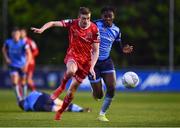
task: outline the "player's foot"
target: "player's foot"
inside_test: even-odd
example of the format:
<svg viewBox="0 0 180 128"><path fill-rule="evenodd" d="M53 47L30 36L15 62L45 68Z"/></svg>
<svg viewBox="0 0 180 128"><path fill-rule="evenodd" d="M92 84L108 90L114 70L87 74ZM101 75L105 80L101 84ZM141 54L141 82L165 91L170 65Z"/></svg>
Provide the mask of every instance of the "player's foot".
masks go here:
<svg viewBox="0 0 180 128"><path fill-rule="evenodd" d="M107 122L109 121L105 115L106 114L102 115L99 115L97 119L100 121Z"/></svg>
<svg viewBox="0 0 180 128"><path fill-rule="evenodd" d="M93 95L91 96L95 99L93 100L99 101L102 99L99 99Z"/></svg>
<svg viewBox="0 0 180 128"><path fill-rule="evenodd" d="M99 101L102 99L98 99L98 98L93 96L94 100Z"/></svg>
<svg viewBox="0 0 180 128"><path fill-rule="evenodd" d="M61 120L61 114L58 112L57 112L54 118L54 120L59 121L57 120Z"/></svg>

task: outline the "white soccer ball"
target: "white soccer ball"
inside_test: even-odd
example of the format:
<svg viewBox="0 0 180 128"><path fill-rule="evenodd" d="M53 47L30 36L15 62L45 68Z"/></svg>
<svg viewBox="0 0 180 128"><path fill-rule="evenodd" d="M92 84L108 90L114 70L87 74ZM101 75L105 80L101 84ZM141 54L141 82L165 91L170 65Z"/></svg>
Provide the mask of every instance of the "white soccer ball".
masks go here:
<svg viewBox="0 0 180 128"><path fill-rule="evenodd" d="M134 88L138 85L139 81L139 77L138 76L135 72L129 71L125 73L122 78L122 84L127 88Z"/></svg>

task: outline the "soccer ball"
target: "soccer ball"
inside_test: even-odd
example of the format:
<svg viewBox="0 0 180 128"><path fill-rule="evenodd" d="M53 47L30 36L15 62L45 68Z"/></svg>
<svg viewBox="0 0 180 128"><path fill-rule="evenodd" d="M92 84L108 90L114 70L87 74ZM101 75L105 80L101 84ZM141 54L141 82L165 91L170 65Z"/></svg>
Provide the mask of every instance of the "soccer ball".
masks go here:
<svg viewBox="0 0 180 128"><path fill-rule="evenodd" d="M129 71L125 73L122 78L122 84L127 88L134 88L138 85L139 81L139 77L138 76L135 72Z"/></svg>

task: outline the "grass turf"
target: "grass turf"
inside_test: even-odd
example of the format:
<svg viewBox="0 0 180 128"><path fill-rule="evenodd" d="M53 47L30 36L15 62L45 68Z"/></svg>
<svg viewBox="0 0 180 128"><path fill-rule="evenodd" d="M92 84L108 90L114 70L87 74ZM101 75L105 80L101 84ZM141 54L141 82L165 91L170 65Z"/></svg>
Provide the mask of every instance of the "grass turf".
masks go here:
<svg viewBox="0 0 180 128"><path fill-rule="evenodd" d="M50 127L127 127L131 126L138 127L160 127L167 126L165 127L176 126L180 126L180 93L135 93L117 92L110 109L107 113L107 116L110 122L100 122L96 120L98 114L102 103L102 101L95 101L91 96L91 92L77 92L75 98L73 102L84 107L90 107L93 111L90 113L79 113L65 112L62 117L62 121L55 121L53 120L55 113L51 112L25 112L19 109L17 105L15 100L15 96L12 90L4 90L0 89L0 127L4 127L8 126L10 127L14 126L19 127L45 127L43 126ZM63 99L65 92L61 97ZM47 92L51 92L46 90L45 90Z"/></svg>

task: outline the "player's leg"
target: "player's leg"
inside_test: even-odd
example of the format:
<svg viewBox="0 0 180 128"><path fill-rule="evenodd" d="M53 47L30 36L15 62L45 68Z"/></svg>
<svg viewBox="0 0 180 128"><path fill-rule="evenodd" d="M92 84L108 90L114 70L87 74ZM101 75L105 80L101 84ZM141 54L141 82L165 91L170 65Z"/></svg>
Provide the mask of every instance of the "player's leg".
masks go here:
<svg viewBox="0 0 180 128"><path fill-rule="evenodd" d="M57 98L53 101L54 103L55 104L61 106L63 102L61 99Z"/></svg>
<svg viewBox="0 0 180 128"><path fill-rule="evenodd" d="M63 101L63 103L61 109L56 113L55 120L60 120L61 116L61 115L66 109L70 104L74 97L74 95L77 89L80 84L79 80L78 82L73 76L71 84L65 97Z"/></svg>
<svg viewBox="0 0 180 128"><path fill-rule="evenodd" d="M27 76L27 81L28 87L32 90L30 91L36 90L36 89L33 78L34 71L35 65L34 64L30 64L28 65Z"/></svg>
<svg viewBox="0 0 180 128"><path fill-rule="evenodd" d="M28 72L27 75L27 82L28 86L31 90L32 91L36 90L36 89L33 78L33 72Z"/></svg>
<svg viewBox="0 0 180 128"><path fill-rule="evenodd" d="M20 85L19 82L20 77L18 72L16 68L12 67L9 67L9 69L12 85L13 83L13 87L15 91L16 97L18 101L21 101L23 98Z"/></svg>
<svg viewBox="0 0 180 128"><path fill-rule="evenodd" d="M77 65L76 62L72 59L68 61L66 65L67 69L64 75L60 85L59 86L53 93L51 96L52 99L54 100L55 99L65 90L66 84L71 77L74 76L74 75L76 72L78 68L77 69Z"/></svg>
<svg viewBox="0 0 180 128"><path fill-rule="evenodd" d="M108 120L105 115L107 110L108 110L111 104L112 100L114 96L115 90L116 81L115 72L113 73L103 74L103 78L106 85L106 90L107 88L106 94L104 99L103 104L101 108L101 110L99 114L100 116L99 115L99 120L104 121L108 121Z"/></svg>
<svg viewBox="0 0 180 128"><path fill-rule="evenodd" d="M88 75L88 78L91 84L92 94L95 99L102 99L103 95L102 82L101 83L100 69L100 64L101 63L97 62L94 69L96 74L96 80L95 80L90 76L92 75Z"/></svg>
<svg viewBox="0 0 180 128"><path fill-rule="evenodd" d="M116 76L114 66L112 61L110 58L104 61L104 68L101 73L101 75L105 83L106 87L107 91L106 89L106 94L102 105L101 110L99 114L99 120L104 121L109 121L106 117L106 115L105 117L106 112L110 106L113 98L114 96L115 90L116 80Z"/></svg>
<svg viewBox="0 0 180 128"><path fill-rule="evenodd" d="M102 83L100 80L99 82L93 83L91 81L91 85L93 96L95 99L102 99L103 95Z"/></svg>
<svg viewBox="0 0 180 128"><path fill-rule="evenodd" d="M76 104L71 103L67 108L66 111L71 112L90 112L93 111L89 108L84 108ZM52 110L54 112L56 112L61 109L62 106L60 105L55 105L57 104L53 105Z"/></svg>
<svg viewBox="0 0 180 128"><path fill-rule="evenodd" d="M62 106L57 105L53 105L52 108L51 112L52 110L52 112L56 112L61 109Z"/></svg>
<svg viewBox="0 0 180 128"><path fill-rule="evenodd" d="M72 103L67 107L67 111L72 112L91 112L91 109L89 108L84 108L76 104ZM58 112L57 111L62 107L63 101L61 99L58 98L54 100L54 103L52 111Z"/></svg>
<svg viewBox="0 0 180 128"><path fill-rule="evenodd" d="M67 107L67 111L72 112L83 112L83 108L76 104L72 104L72 103Z"/></svg>
<svg viewBox="0 0 180 128"><path fill-rule="evenodd" d="M27 76L25 72L21 69L18 70L20 77L20 83L22 87L23 93L23 97L24 99L27 95Z"/></svg>
<svg viewBox="0 0 180 128"><path fill-rule="evenodd" d="M68 106L67 111L70 112L91 112L92 110L93 109L86 107L88 108L84 108L76 104L72 103Z"/></svg>

